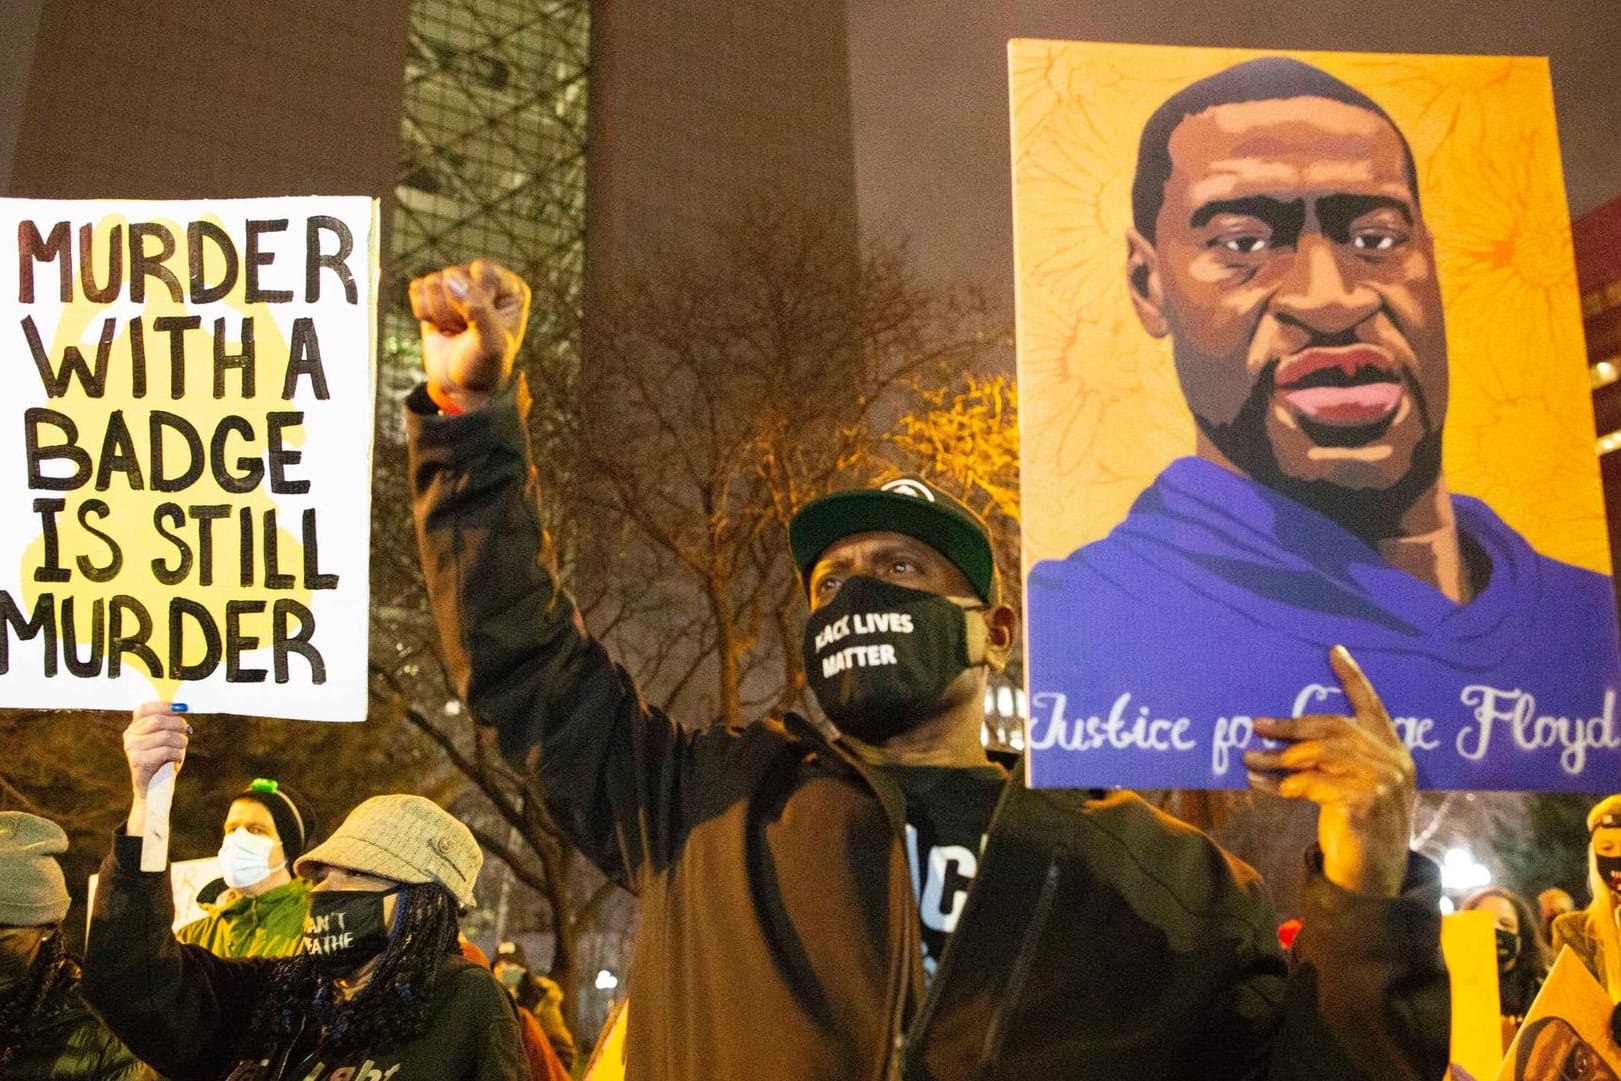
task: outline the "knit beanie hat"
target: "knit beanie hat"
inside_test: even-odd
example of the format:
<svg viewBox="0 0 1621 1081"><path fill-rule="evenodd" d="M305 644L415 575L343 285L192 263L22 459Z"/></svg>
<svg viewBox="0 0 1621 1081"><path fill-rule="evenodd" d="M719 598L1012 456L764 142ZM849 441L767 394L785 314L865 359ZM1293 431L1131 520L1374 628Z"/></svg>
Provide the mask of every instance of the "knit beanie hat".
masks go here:
<svg viewBox="0 0 1621 1081"><path fill-rule="evenodd" d="M473 889L484 858L478 844L466 826L432 801L416 795L396 794L372 797L356 807L327 840L297 859L295 870L300 876L314 878L316 865L327 865L409 884L435 882L445 887L463 908L475 907Z"/></svg>
<svg viewBox="0 0 1621 1081"><path fill-rule="evenodd" d="M33 927L58 923L66 916L70 901L62 871L55 857L68 850L68 837L60 827L48 819L22 812L0 811L0 926Z"/></svg>
<svg viewBox="0 0 1621 1081"><path fill-rule="evenodd" d="M273 820L288 863L293 864L319 835L317 821L313 810L304 799L276 780L256 777L247 789L235 796L232 801L249 800L260 804L269 812Z"/></svg>

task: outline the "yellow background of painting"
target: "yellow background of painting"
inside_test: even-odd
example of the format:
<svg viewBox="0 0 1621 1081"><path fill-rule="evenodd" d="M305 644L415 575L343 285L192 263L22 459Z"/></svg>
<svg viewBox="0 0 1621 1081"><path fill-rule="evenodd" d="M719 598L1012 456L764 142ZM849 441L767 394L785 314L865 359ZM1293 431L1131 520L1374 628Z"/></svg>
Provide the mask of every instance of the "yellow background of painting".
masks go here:
<svg viewBox="0 0 1621 1081"><path fill-rule="evenodd" d="M1260 55L1289 55L1321 68L1367 93L1388 112L1412 144L1423 209L1433 234L1446 317L1451 379L1443 464L1451 490L1481 498L1544 554L1608 574L1610 565L1576 282L1548 68L1546 59L1262 51L1013 40L1010 54L1025 562L1060 557L1106 534L1166 464L1193 451L1194 429L1173 372L1169 341L1149 339L1133 315L1124 278L1125 234L1131 219L1131 184L1140 129L1159 103L1194 80Z"/></svg>

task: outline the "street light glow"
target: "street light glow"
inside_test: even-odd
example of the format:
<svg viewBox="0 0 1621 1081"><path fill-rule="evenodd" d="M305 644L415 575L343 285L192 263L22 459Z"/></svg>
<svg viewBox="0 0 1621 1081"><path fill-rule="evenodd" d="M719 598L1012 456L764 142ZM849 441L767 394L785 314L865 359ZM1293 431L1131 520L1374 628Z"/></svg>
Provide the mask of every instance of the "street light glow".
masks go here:
<svg viewBox="0 0 1621 1081"><path fill-rule="evenodd" d="M1444 889L1451 892L1462 892L1481 888L1490 884L1492 877L1490 869L1477 862L1467 847L1454 847L1446 850L1441 862L1441 880Z"/></svg>

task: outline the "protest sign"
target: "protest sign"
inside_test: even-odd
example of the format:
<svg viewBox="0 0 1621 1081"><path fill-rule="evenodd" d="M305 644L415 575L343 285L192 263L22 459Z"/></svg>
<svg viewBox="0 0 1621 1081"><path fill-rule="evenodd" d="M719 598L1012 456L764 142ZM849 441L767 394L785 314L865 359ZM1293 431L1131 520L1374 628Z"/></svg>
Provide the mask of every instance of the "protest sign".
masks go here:
<svg viewBox="0 0 1621 1081"><path fill-rule="evenodd" d="M1476 909L1448 914L1442 918L1441 945L1447 968L1451 998L1450 1063L1461 1068L1472 1078L1492 1078L1503 1058L1504 1039L1501 1019L1494 914L1488 910Z"/></svg>
<svg viewBox="0 0 1621 1081"><path fill-rule="evenodd" d="M613 1008L604 1024L583 1076L586 1081L623 1081L626 1070L626 1034L628 1026L628 999L621 999Z"/></svg>
<svg viewBox="0 0 1621 1081"><path fill-rule="evenodd" d="M1579 958L1568 948L1562 950L1505 1056L1496 1081L1543 1081L1568 1078L1583 1081L1615 1081L1621 1073L1621 1051L1612 1034L1611 1016L1615 1006Z"/></svg>
<svg viewBox="0 0 1621 1081"><path fill-rule="evenodd" d="M0 200L0 234L14 245L13 257L0 259L0 327L7 364L0 418L0 502L8 527L0 537L0 706L129 709L145 699L184 697L194 710L355 722L365 717L371 441L375 376L376 207L373 199L311 198L160 202Z"/></svg>
<svg viewBox="0 0 1621 1081"><path fill-rule="evenodd" d="M1018 41L1010 44L1030 782L1042 786L1243 788L1255 717L1346 712L1346 699L1326 660L1334 644L1347 646L1380 692L1427 788L1612 790L1621 771L1621 659L1568 224L1547 65L1544 59L1308 53Z"/></svg>
<svg viewBox="0 0 1621 1081"><path fill-rule="evenodd" d="M198 899L202 889L222 876L218 857L206 857L179 861L168 864L174 911L172 929L176 930L208 914ZM99 872L88 877L86 924L87 934L89 914L94 908L95 897L99 886Z"/></svg>

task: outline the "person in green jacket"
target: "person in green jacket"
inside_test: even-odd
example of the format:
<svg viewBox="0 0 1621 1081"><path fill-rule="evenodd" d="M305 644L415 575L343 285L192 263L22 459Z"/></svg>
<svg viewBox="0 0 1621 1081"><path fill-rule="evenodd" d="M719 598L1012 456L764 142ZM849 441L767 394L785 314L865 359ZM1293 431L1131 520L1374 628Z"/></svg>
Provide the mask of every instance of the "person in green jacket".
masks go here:
<svg viewBox="0 0 1621 1081"><path fill-rule="evenodd" d="M202 906L208 914L177 929L176 936L183 943L198 945L221 957L283 957L298 950L312 884L293 875L290 869L317 837L317 821L308 803L276 780L259 778L232 800L224 822L219 858L223 877L204 888Z"/></svg>
<svg viewBox="0 0 1621 1081"><path fill-rule="evenodd" d="M80 994L80 969L67 949L61 928L70 900L56 856L69 848L66 833L51 820L22 812L0 812L0 1076L10 1081L145 1081L154 1075L88 1010Z"/></svg>

